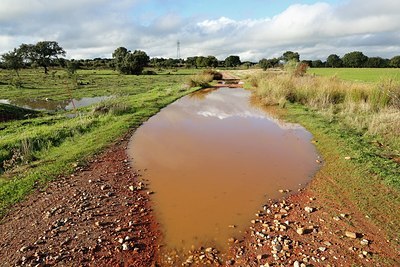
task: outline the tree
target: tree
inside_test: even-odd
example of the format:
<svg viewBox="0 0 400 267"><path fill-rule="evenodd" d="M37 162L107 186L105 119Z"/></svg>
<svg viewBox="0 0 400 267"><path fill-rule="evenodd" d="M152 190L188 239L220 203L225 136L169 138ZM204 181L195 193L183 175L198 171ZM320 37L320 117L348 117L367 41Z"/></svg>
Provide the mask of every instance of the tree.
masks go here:
<svg viewBox="0 0 400 267"><path fill-rule="evenodd" d="M388 67L389 63L389 60L381 58L382 57L371 57L366 61L365 66L369 68L383 68Z"/></svg>
<svg viewBox="0 0 400 267"><path fill-rule="evenodd" d="M343 63L342 59L337 55L336 54L333 54L329 55L326 61L326 67L338 68L342 67Z"/></svg>
<svg viewBox="0 0 400 267"><path fill-rule="evenodd" d="M19 78L19 72L18 72L24 65L23 61L23 57L21 53L15 48L14 49L14 50L4 54L1 56L4 64L5 68L14 70L16 73Z"/></svg>
<svg viewBox="0 0 400 267"><path fill-rule="evenodd" d="M66 66L67 72L69 76L71 76L75 74L77 69L79 69L80 65L79 62L73 59L69 61L67 61Z"/></svg>
<svg viewBox="0 0 400 267"><path fill-rule="evenodd" d="M186 60L186 66L189 67L193 67L197 68L196 63L197 57L188 57Z"/></svg>
<svg viewBox="0 0 400 267"><path fill-rule="evenodd" d="M57 60L59 55L65 56L66 52L62 47L60 47L58 43L54 41L40 41L36 45L30 44L22 44L18 49L21 53L23 55L24 59L39 66L44 68L46 75L48 72L48 67L52 64Z"/></svg>
<svg viewBox="0 0 400 267"><path fill-rule="evenodd" d="M398 56L393 57L390 61L390 66L396 68L400 68L400 55Z"/></svg>
<svg viewBox="0 0 400 267"><path fill-rule="evenodd" d="M206 63L207 67L211 67L214 68L218 67L218 59L214 56L208 56L206 59Z"/></svg>
<svg viewBox="0 0 400 267"><path fill-rule="evenodd" d="M259 66L264 70L268 69L269 68L273 68L277 66L279 62L279 59L275 58L269 59L267 59L264 58L259 61Z"/></svg>
<svg viewBox="0 0 400 267"><path fill-rule="evenodd" d="M289 62L289 61L293 60L297 62L301 61L300 60L300 56L299 53L290 51L286 51L282 56L281 59L285 61L285 62Z"/></svg>
<svg viewBox="0 0 400 267"><path fill-rule="evenodd" d="M320 60L313 60L311 64L311 67L314 68L321 68L325 67L325 64Z"/></svg>
<svg viewBox="0 0 400 267"><path fill-rule="evenodd" d="M198 56L200 57L196 57L196 62L195 60L196 67L201 67L199 68L206 67L207 67L207 59L203 56Z"/></svg>
<svg viewBox="0 0 400 267"><path fill-rule="evenodd" d="M126 71L124 68L124 59L127 54L131 52L124 47L118 47L112 54L112 56L114 60L114 63L115 69L122 73L125 73Z"/></svg>
<svg viewBox="0 0 400 267"><path fill-rule="evenodd" d="M236 67L240 65L241 63L240 58L239 56L231 55L229 56L225 59L225 66L228 67Z"/></svg>
<svg viewBox="0 0 400 267"><path fill-rule="evenodd" d="M358 51L354 51L344 55L342 59L343 60L343 64L345 67L356 68L360 68L364 67L368 59L369 58L362 53L363 52Z"/></svg>
<svg viewBox="0 0 400 267"><path fill-rule="evenodd" d="M133 53L129 51L124 47L119 47L113 52L112 56L114 60L116 69L121 73L126 74L133 74L137 75L141 74L145 66L147 66L150 60L147 54L143 51L139 50L135 50Z"/></svg>

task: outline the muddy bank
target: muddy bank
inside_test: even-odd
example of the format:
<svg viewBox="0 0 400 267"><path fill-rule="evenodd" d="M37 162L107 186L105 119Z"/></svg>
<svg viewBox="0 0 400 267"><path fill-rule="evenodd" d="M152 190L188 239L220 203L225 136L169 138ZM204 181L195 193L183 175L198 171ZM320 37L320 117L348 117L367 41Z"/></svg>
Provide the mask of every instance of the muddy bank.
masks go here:
<svg viewBox="0 0 400 267"><path fill-rule="evenodd" d="M131 165L126 154L127 139L123 139L113 145L103 153L92 160L87 167L77 167L75 173L69 177L59 177L56 182L52 182L44 189L34 193L21 203L17 204L1 222L0 227L0 257L2 266L50 266L54 265L63 266L150 266L154 261L159 233L151 212L148 196L145 189L137 190L144 185L137 183L138 174L132 170Z"/></svg>

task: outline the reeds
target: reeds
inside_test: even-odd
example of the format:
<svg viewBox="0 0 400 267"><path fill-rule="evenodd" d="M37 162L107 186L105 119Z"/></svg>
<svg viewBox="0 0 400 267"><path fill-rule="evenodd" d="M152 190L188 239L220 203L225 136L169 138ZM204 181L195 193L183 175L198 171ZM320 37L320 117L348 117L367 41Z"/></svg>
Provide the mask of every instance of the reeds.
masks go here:
<svg viewBox="0 0 400 267"><path fill-rule="evenodd" d="M394 143L399 147L400 131L400 84L390 79L384 79L377 83L370 84L364 83L343 81L335 77L317 77L309 75L301 76L286 74L265 73L251 77L248 81L252 86L256 88L255 92L262 100L266 105L276 105L285 106L286 103L299 103L308 106L330 118L334 117L348 126L361 132L375 135L379 135L387 139L389 143Z"/></svg>

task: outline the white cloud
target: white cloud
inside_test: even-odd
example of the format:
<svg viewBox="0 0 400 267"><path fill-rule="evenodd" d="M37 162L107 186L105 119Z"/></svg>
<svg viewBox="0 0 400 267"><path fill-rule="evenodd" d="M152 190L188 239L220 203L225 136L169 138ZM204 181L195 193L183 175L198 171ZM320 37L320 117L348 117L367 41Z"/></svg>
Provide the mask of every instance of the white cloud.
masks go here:
<svg viewBox="0 0 400 267"><path fill-rule="evenodd" d="M303 59L308 58L312 59L317 58L324 59L331 53L343 54L355 50L359 50L370 56L390 57L400 54L400 6L397 0L351 0L334 6L323 2L310 5L297 4L290 6L284 11L271 18L238 20L222 16L220 18L200 20L194 17L185 17L174 11L152 17L146 22L136 11L136 7L149 0L128 0L118 1L96 0L75 0L63 1L41 0L1 0L0 5L0 54L18 46L22 43L34 43L40 40L56 40L66 49L68 57L110 57L114 49L120 46L125 46L129 49L143 49L151 56L176 57L176 41L181 40L181 56L186 57L196 55L214 55L221 59L231 54L240 55L242 60L258 60L263 57L279 56L286 50L298 51Z"/></svg>

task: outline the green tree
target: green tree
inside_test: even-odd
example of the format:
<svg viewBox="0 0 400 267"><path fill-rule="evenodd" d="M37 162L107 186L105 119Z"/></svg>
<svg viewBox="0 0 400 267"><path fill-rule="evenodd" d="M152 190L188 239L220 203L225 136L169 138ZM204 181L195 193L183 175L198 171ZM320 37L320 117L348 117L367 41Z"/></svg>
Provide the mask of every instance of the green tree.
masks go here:
<svg viewBox="0 0 400 267"><path fill-rule="evenodd" d="M240 65L241 64L240 57L235 55L232 55L228 56L225 60L225 66L228 67L236 67Z"/></svg>
<svg viewBox="0 0 400 267"><path fill-rule="evenodd" d="M400 68L400 55L398 56L396 56L391 59L389 64L391 65L389 66L396 68Z"/></svg>
<svg viewBox="0 0 400 267"><path fill-rule="evenodd" d="M371 57L366 61L365 66L369 68L384 68L388 67L389 63L389 60L381 58L382 57Z"/></svg>
<svg viewBox="0 0 400 267"><path fill-rule="evenodd" d="M49 73L48 72L48 67L53 64L58 60L59 55L65 56L66 52L57 42L53 41L41 41L34 45L32 44L22 44L18 49L23 56L25 60L29 61L32 63L44 68L45 74Z"/></svg>
<svg viewBox="0 0 400 267"><path fill-rule="evenodd" d="M362 53L363 52L358 51L354 51L344 55L342 59L343 60L343 64L345 67L356 68L360 68L364 67L368 59L369 58Z"/></svg>
<svg viewBox="0 0 400 267"><path fill-rule="evenodd" d="M147 66L150 60L147 54L143 51L139 50L135 50L133 53L129 51L124 47L119 47L113 52L112 56L114 60L116 69L123 74L133 74L137 75L141 74L145 66Z"/></svg>
<svg viewBox="0 0 400 267"><path fill-rule="evenodd" d="M70 76L74 75L79 68L80 66L79 62L73 59L69 61L67 61L66 66L67 72L69 76Z"/></svg>
<svg viewBox="0 0 400 267"><path fill-rule="evenodd" d="M127 54L131 52L124 47L119 47L112 53L115 69L121 73L125 73L126 71L124 67L124 59Z"/></svg>
<svg viewBox="0 0 400 267"><path fill-rule="evenodd" d="M273 68L277 66L278 66L279 62L279 59L275 58L269 59L267 59L264 58L260 60L258 64L259 64L260 67L264 70L268 69L269 68Z"/></svg>
<svg viewBox="0 0 400 267"><path fill-rule="evenodd" d="M197 57L188 57L186 60L186 66L189 67L193 67L197 68L196 63Z"/></svg>
<svg viewBox="0 0 400 267"><path fill-rule="evenodd" d="M196 67L202 68L203 67L207 67L207 59L203 56L200 56L196 57L196 62L195 60Z"/></svg>
<svg viewBox="0 0 400 267"><path fill-rule="evenodd" d="M289 62L289 61L293 60L297 62L301 61L300 60L300 56L299 53L290 51L286 51L282 56L281 59L285 61L285 62Z"/></svg>
<svg viewBox="0 0 400 267"><path fill-rule="evenodd" d="M338 68L342 67L343 63L342 59L337 55L336 54L333 54L329 55L326 61L326 67Z"/></svg>
<svg viewBox="0 0 400 267"><path fill-rule="evenodd" d="M14 49L14 50L4 54L1 57L5 68L14 70L16 73L19 78L19 70L24 66L23 57L21 53L15 48Z"/></svg>
<svg viewBox="0 0 400 267"><path fill-rule="evenodd" d="M207 67L211 67L214 68L218 67L218 59L214 56L209 56L206 58L207 66Z"/></svg>
<svg viewBox="0 0 400 267"><path fill-rule="evenodd" d="M313 60L311 64L311 67L314 68L321 68L325 67L325 64L320 60Z"/></svg>

